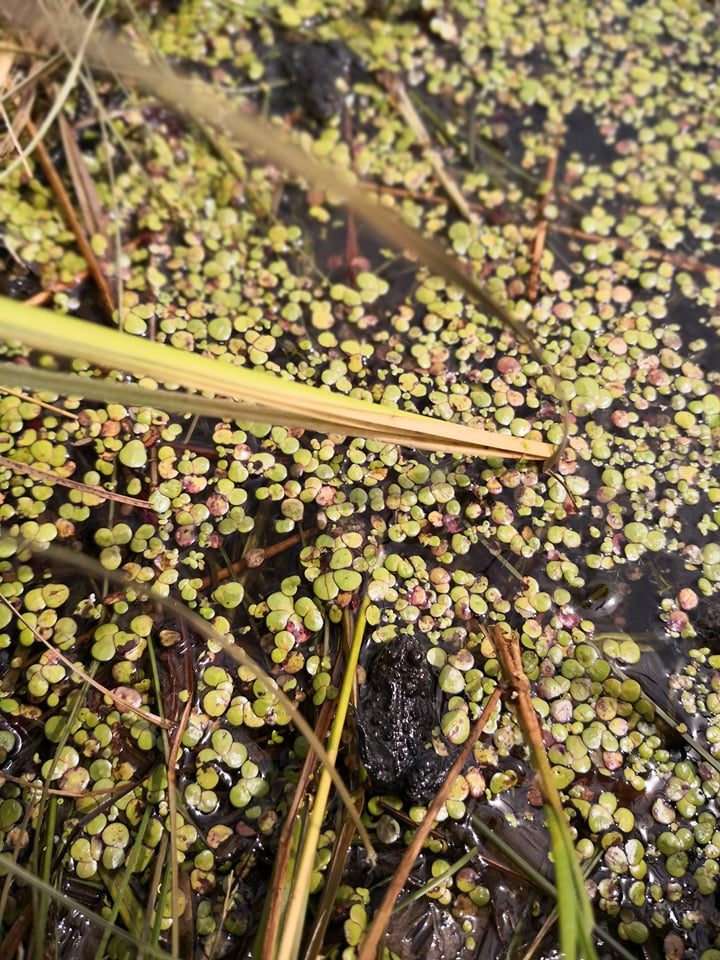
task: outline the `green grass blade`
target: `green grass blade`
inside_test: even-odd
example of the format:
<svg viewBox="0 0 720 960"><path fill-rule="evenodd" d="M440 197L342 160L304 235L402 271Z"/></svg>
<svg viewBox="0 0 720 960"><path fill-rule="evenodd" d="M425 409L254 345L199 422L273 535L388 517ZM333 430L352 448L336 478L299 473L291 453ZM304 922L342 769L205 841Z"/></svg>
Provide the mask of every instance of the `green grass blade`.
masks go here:
<svg viewBox="0 0 720 960"><path fill-rule="evenodd" d="M590 958L579 958L577 951L579 935L579 924L578 907L572 869L561 825L556 811L546 806L545 810L555 870L556 890L558 909L558 921L561 952L566 960L590 960Z"/></svg>
<svg viewBox="0 0 720 960"><path fill-rule="evenodd" d="M102 879L112 896L112 904L109 922L114 925L119 914L135 938L139 939L142 931L143 923L143 912L129 889L129 884L140 854L143 840L153 807L147 804L130 852L121 880L118 882L112 871L101 869ZM111 933L110 928L106 928L95 954L95 960L103 960Z"/></svg>
<svg viewBox="0 0 720 960"><path fill-rule="evenodd" d="M482 836L484 840L498 849L509 861L523 872L537 888L557 901L558 896L556 887L533 867L521 854L500 837L497 833L476 816L471 815L471 821L474 829ZM593 923L592 934L610 947L615 954L623 960L638 960L635 956L619 941L597 924ZM594 955L594 949L588 937L581 944L583 959ZM584 930L580 927L581 935L585 937Z"/></svg>
<svg viewBox="0 0 720 960"><path fill-rule="evenodd" d="M150 944L158 942L161 932L162 924L165 914L165 906L170 889L172 873L172 858L175 854L171 847L168 852L168 856L166 861L161 888L157 901L150 940ZM170 954L164 953L165 958Z"/></svg>
<svg viewBox="0 0 720 960"><path fill-rule="evenodd" d="M295 960L299 951L309 891L309 887L317 849L317 845L325 815L331 784L328 768L324 766L321 771L311 813L299 856L293 885L284 919L283 929L275 960ZM370 598L365 597L358 612L339 696L327 746L328 757L334 763L338 753L348 711L366 624L365 618Z"/></svg>
<svg viewBox="0 0 720 960"><path fill-rule="evenodd" d="M16 876L37 893L45 895L59 904L70 913L74 913L85 918L92 923L136 948L143 949L148 956L162 960L168 960L168 954L152 943L144 944L131 934L121 928L115 926L103 917L39 878L39 877L4 854L0 854L0 867Z"/></svg>
<svg viewBox="0 0 720 960"><path fill-rule="evenodd" d="M41 878L46 884L50 883L54 846L54 839L57 820L57 796L52 796L48 798L47 809L47 816L45 826L45 842L42 861ZM41 893L38 902L37 913L34 917L34 951L36 960L42 960L44 954L49 905L49 899L45 893Z"/></svg>

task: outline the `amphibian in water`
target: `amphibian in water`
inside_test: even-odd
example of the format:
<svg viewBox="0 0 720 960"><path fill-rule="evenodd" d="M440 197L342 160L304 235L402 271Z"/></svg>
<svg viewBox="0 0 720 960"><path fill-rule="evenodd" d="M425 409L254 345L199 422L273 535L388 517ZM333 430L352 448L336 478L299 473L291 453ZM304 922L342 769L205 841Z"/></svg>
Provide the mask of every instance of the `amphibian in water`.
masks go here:
<svg viewBox="0 0 720 960"><path fill-rule="evenodd" d="M299 43L292 46L289 53L287 68L295 86L297 94L306 113L315 120L324 122L341 111L352 60L352 56L345 45L338 41L332 41L328 43Z"/></svg>
<svg viewBox="0 0 720 960"><path fill-rule="evenodd" d="M432 796L441 782L450 762L448 757L439 757L431 743L432 730L439 722L436 680L428 664L423 647L414 638L402 638L382 647L372 655L368 665L366 682L361 689L358 719L361 758L375 789L388 793L405 794L413 801L424 802Z"/></svg>

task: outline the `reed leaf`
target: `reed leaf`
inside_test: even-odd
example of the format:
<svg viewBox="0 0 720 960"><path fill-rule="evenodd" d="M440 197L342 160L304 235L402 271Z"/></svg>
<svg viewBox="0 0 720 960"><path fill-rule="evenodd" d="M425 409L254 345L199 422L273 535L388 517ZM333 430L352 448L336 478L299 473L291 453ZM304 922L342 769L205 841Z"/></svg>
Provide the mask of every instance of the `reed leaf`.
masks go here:
<svg viewBox="0 0 720 960"><path fill-rule="evenodd" d="M97 365L223 397L231 397L236 402L227 406L225 415L258 421L284 424L293 423L307 428L356 436L368 436L410 446L480 456L513 457L546 460L554 455L555 448L548 443L448 422L384 406L277 377L265 371L253 370L137 337L0 297L0 338L62 357L81 358ZM95 389L97 399L108 399L107 391L97 397L97 384L103 381L75 377L65 389L71 391ZM25 367L13 380L13 370L3 367L8 385L30 386ZM142 404L162 408L154 391L147 390ZM185 397L184 412L199 412L193 398ZM132 403L141 399L137 393L132 401L129 392L123 402ZM56 374L55 386L60 390L63 380Z"/></svg>

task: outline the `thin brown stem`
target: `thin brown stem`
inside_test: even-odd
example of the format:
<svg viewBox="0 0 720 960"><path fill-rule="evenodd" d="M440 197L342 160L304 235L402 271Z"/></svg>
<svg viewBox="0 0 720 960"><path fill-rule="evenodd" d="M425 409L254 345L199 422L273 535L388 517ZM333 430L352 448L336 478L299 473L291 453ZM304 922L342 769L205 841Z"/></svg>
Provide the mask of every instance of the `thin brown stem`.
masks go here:
<svg viewBox="0 0 720 960"><path fill-rule="evenodd" d="M544 191L539 201L537 214L538 224L533 246L532 261L527 286L527 299L533 304L537 299L540 267L547 237L548 223L545 217L545 207L553 192L558 160L558 150L554 149L548 163L544 185Z"/></svg>
<svg viewBox="0 0 720 960"><path fill-rule="evenodd" d="M548 227L550 231L567 235L579 240L592 243L609 243L622 249L632 251L650 259L654 259L670 263L679 268L692 272L706 273L717 268L711 264L707 264L695 258L678 253L651 248L642 249L631 241L624 238L594 234L572 227L552 222L548 222Z"/></svg>
<svg viewBox="0 0 720 960"><path fill-rule="evenodd" d="M446 167L440 152L434 145L420 116L407 93L406 87L395 74L381 77L398 111L418 139L426 158L434 170L441 184L463 218L472 223L477 223L478 219L468 204L455 180Z"/></svg>
<svg viewBox="0 0 720 960"><path fill-rule="evenodd" d="M88 271L95 281L110 319L113 315L116 308L113 293L87 237L75 213L74 207L60 178L44 143L40 140L37 144L36 148L38 159L48 181L55 195L64 217L75 237L80 251L88 266ZM38 132L32 120L28 120L27 127L31 137L35 138Z"/></svg>
<svg viewBox="0 0 720 960"><path fill-rule="evenodd" d="M311 536L316 532L315 527L292 535L277 543L265 548L259 549L262 556L258 557L259 563L252 563L252 566L258 566L269 559L300 543L304 537ZM251 564L246 554L228 567L223 568L212 575L203 578L202 587L206 589L213 584L221 582L232 576L236 576L245 571Z"/></svg>
<svg viewBox="0 0 720 960"><path fill-rule="evenodd" d="M493 692L480 716L475 722L465 743L458 754L444 782L438 791L424 818L398 866L381 904L375 915L358 954L358 960L373 960L385 931L397 899L444 803L449 795L456 778L460 775L500 698L502 691L498 685Z"/></svg>
<svg viewBox="0 0 720 960"><path fill-rule="evenodd" d="M0 455L0 466L7 468L17 473L28 475L40 481L53 483L100 498L124 504L142 509L153 509L148 501L126 495L105 490L104 488L85 484L43 469L5 457ZM0 389L6 392L6 387Z"/></svg>
<svg viewBox="0 0 720 960"><path fill-rule="evenodd" d="M544 745L541 727L533 704L530 683L522 664L518 635L514 632L495 625L488 631L500 661L505 678L514 695L514 703L520 725L530 750L534 768L538 774L539 786L545 802L556 810L564 819L565 815L557 790L549 789L549 785L554 782L551 768Z"/></svg>

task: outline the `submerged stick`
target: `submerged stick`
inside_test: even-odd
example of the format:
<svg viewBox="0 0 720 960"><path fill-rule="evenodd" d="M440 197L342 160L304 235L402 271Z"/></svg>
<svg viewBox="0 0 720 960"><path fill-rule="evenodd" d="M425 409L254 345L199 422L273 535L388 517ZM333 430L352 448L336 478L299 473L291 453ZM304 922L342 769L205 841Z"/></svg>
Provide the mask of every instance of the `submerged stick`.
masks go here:
<svg viewBox="0 0 720 960"><path fill-rule="evenodd" d="M445 801L449 795L456 778L460 775L500 698L502 691L498 685L491 695L481 715L475 722L465 743L458 754L446 778L434 798L422 822L418 827L411 843L406 850L397 868L380 906L376 912L358 953L358 960L373 960L383 937L397 899Z"/></svg>

